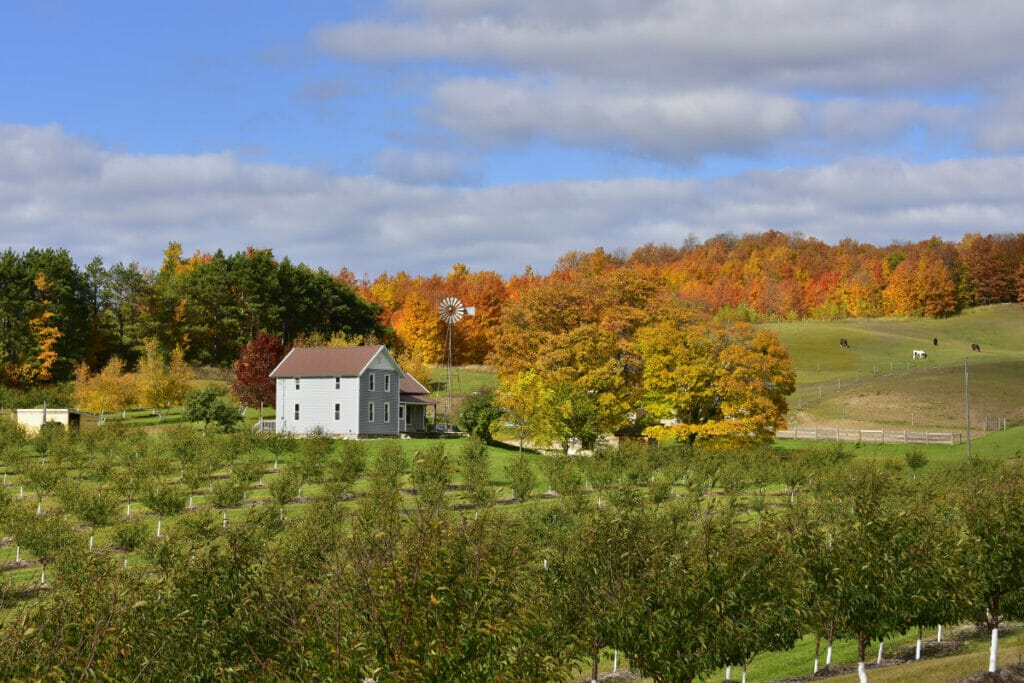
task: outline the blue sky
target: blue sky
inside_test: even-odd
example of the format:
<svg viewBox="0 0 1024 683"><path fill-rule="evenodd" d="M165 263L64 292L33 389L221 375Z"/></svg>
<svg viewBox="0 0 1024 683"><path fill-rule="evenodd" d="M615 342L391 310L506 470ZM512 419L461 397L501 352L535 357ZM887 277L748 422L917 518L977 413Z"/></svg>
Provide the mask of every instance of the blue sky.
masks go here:
<svg viewBox="0 0 1024 683"><path fill-rule="evenodd" d="M169 241L180 241L186 252L259 246L312 265L374 276L380 272L443 273L455 262L512 275L528 266L544 272L568 249L631 249L648 242L681 245L687 238L778 229L836 241L846 236L879 244L938 236L956 241L966 232L1020 232L1024 213L1024 46L1024 2L935 0L779 0L761 3L733 0L398 0L375 2L39 2L5 5L0 38L0 247L63 246L83 265L94 256L155 266Z"/></svg>

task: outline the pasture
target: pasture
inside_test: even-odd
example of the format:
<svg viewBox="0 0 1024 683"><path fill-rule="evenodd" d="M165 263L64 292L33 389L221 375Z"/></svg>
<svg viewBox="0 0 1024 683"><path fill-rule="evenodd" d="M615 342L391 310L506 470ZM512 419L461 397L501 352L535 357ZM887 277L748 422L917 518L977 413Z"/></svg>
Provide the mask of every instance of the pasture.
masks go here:
<svg viewBox="0 0 1024 683"><path fill-rule="evenodd" d="M941 319L880 319L773 323L763 325L777 334L790 353L797 379L797 391L790 399L790 421L801 425L921 427L964 431L966 419L964 361L968 361L972 434L980 437L985 431L985 418L1000 418L1019 423L1024 417L1024 308L1013 303L974 308L957 316ZM916 349L926 350L927 358L914 360L911 353ZM979 344L981 352L971 352L971 343ZM848 340L849 348L840 347L840 339Z"/></svg>

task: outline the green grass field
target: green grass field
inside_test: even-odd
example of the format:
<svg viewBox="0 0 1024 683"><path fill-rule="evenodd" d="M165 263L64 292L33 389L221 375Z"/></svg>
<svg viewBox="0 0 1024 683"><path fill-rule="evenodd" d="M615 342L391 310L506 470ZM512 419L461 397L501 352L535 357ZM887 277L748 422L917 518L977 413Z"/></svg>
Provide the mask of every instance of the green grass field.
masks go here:
<svg viewBox="0 0 1024 683"><path fill-rule="evenodd" d="M790 422L800 425L881 426L896 428L921 428L966 431L965 358L970 392L972 433L977 436L984 434L987 417L1020 422L1024 415L1024 308L1012 303L975 308L953 317L941 319L884 319L772 323L764 326L778 334L791 355L797 378L797 391L790 399ZM929 357L920 361L911 358L913 349L925 350ZM839 338L848 338L850 349L839 348ZM972 342L980 344L982 352L971 352Z"/></svg>

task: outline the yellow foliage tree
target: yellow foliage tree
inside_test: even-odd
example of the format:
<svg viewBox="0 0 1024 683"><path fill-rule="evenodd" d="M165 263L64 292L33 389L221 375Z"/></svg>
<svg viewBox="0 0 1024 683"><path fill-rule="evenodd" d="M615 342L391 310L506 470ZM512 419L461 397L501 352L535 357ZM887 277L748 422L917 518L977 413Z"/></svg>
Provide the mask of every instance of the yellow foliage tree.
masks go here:
<svg viewBox="0 0 1024 683"><path fill-rule="evenodd" d="M135 382L133 376L125 373L123 360L113 356L100 373L92 375L84 362L77 367L72 395L78 406L87 411L100 414L120 410L123 414L136 400Z"/></svg>
<svg viewBox="0 0 1024 683"><path fill-rule="evenodd" d="M52 380L52 369L58 358L56 347L57 343L63 334L53 323L54 313L50 308L51 303L47 296L51 286L43 273L39 273L33 282L35 289L38 294L39 313L29 321L28 325L31 334L35 342L37 351L35 357L23 366L20 374L22 379L27 382L48 382Z"/></svg>
<svg viewBox="0 0 1024 683"><path fill-rule="evenodd" d="M136 376L138 394L144 405L157 409L162 419L164 410L174 405L182 405L191 386L192 374L184 359L184 351L178 345L171 354L169 362L165 361L160 353L157 340L151 337L144 342L144 355L140 360Z"/></svg>
<svg viewBox="0 0 1024 683"><path fill-rule="evenodd" d="M732 446L771 441L776 430L785 426L786 397L795 390L795 378L788 353L773 333L742 323L696 321L681 326L671 319L646 326L637 333L637 348L643 363L643 407L648 417L659 421L645 430L645 434L661 440L706 441L713 445Z"/></svg>
<svg viewBox="0 0 1024 683"><path fill-rule="evenodd" d="M419 292L413 292L406 299L400 311L393 317L393 325L401 348L408 354L420 357L426 364L437 364L443 361L445 351L444 347L445 331L437 310Z"/></svg>
<svg viewBox="0 0 1024 683"><path fill-rule="evenodd" d="M496 393L497 404L507 411L507 420L512 424L518 438L520 452L526 441L531 440L540 446L548 446L551 442L546 438L551 431L545 427L545 416L551 401L551 390L546 387L539 374L533 371L525 371L519 373L514 377L501 382Z"/></svg>

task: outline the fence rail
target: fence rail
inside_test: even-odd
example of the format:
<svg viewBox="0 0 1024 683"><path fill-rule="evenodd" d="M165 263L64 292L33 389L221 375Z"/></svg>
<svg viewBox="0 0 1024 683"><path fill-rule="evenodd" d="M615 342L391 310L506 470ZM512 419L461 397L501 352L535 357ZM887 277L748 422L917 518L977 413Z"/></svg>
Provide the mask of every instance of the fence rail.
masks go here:
<svg viewBox="0 0 1024 683"><path fill-rule="evenodd" d="M963 443L963 434L959 432L945 432L867 429L851 429L818 427L777 431L776 438L782 439L798 439L845 442L933 445L955 445Z"/></svg>

